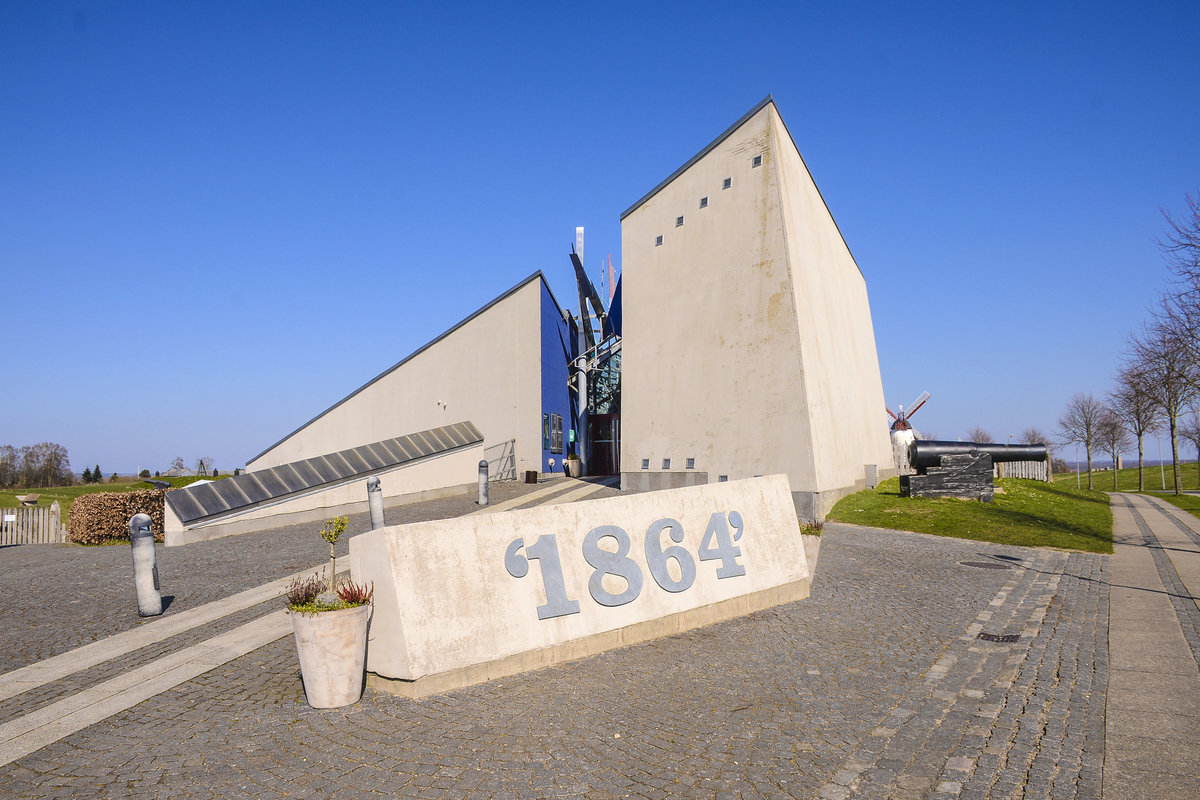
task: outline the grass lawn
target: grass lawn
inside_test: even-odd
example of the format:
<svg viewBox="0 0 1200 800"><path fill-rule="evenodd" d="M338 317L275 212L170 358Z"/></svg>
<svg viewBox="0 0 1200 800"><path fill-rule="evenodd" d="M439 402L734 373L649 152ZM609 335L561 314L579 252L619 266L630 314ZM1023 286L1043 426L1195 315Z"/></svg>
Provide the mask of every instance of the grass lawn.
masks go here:
<svg viewBox="0 0 1200 800"><path fill-rule="evenodd" d="M154 488L142 480L130 478L113 483L83 484L67 487L39 488L28 489L16 488L0 491L0 508L10 508L20 505L16 495L39 494L38 506L50 506L56 499L62 508L64 524L68 518L70 508L75 499L83 495L101 492L126 492ZM161 478L155 479L167 481L177 488L185 486L204 478L194 477L182 477L178 478ZM219 480L229 476L222 475L215 479Z"/></svg>
<svg viewBox="0 0 1200 800"><path fill-rule="evenodd" d="M1194 516L1200 517L1200 496L1194 495L1175 495L1171 493L1166 494L1158 493L1147 493L1164 500L1190 513Z"/></svg>
<svg viewBox="0 0 1200 800"><path fill-rule="evenodd" d="M1146 467L1144 471L1145 491L1158 493L1163 490L1164 478L1167 491L1173 492L1174 484L1174 474L1172 465L1168 464L1161 468L1157 465ZM1135 452L1132 466L1116 471L1118 491L1138 492L1138 475ZM1196 463L1193 461L1180 463L1181 490L1200 490L1200 479ZM1093 487L1102 491L1114 491L1113 479L1114 475L1112 470L1092 471ZM1072 472L1054 474L1054 484L1076 486L1076 474ZM1087 488L1087 473L1084 471L1079 474L1079 486ZM1127 457L1123 463L1130 464L1131 460Z"/></svg>
<svg viewBox="0 0 1200 800"><path fill-rule="evenodd" d="M899 478L887 479L876 488L847 496L837 503L827 517L834 521L1021 546L1041 546L1101 553L1112 553L1112 515L1107 495L1100 491L1076 490L1072 477L1071 484L1002 478L998 483L994 502L989 504L971 500L916 498L901 498L899 492Z"/></svg>

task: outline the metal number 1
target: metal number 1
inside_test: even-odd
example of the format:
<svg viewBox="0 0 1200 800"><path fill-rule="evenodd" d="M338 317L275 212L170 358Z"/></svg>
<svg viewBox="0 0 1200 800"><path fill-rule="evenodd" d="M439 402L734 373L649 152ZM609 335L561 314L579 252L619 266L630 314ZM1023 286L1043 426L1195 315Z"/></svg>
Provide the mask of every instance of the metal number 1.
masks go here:
<svg viewBox="0 0 1200 800"><path fill-rule="evenodd" d="M529 570L528 559L537 559L541 566L540 571L547 602L536 609L538 618L542 620L581 612L578 602L567 597L561 563L557 546L556 535L543 533L533 545L526 548L527 558L517 551L525 547L523 538L514 539L509 545L505 554L505 566L510 575L517 578L525 577Z"/></svg>

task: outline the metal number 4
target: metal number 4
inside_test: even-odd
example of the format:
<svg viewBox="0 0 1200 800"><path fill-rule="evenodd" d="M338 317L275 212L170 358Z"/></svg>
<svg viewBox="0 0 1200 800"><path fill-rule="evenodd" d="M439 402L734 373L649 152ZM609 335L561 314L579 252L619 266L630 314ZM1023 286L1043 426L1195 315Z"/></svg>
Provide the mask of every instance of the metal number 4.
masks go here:
<svg viewBox="0 0 1200 800"><path fill-rule="evenodd" d="M746 575L745 567L736 561L741 554L741 549L732 543L741 538L743 531L743 520L739 512L731 511L728 516L728 521L733 524L736 533L731 537L725 514L720 512L712 514L698 552L701 561L720 560L721 564L716 573L718 579Z"/></svg>

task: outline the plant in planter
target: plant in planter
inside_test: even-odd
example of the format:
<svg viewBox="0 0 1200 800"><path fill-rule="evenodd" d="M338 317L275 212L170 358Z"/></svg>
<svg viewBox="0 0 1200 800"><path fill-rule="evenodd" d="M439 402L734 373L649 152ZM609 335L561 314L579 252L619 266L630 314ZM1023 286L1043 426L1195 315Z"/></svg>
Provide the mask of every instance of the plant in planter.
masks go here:
<svg viewBox="0 0 1200 800"><path fill-rule="evenodd" d="M307 701L313 708L331 708L354 704L361 697L364 678L367 630L374 586L358 585L348 578L338 582L333 547L346 526L346 517L326 521L321 534L331 547L331 571L328 583L318 574L294 580L287 590L287 605L291 615Z"/></svg>
<svg viewBox="0 0 1200 800"><path fill-rule="evenodd" d="M331 593L335 592L336 561L335 546L341 535L345 532L348 522L348 517L342 516L326 520L321 531L321 537L329 543L331 564L328 591Z"/></svg>
<svg viewBox="0 0 1200 800"><path fill-rule="evenodd" d="M582 463L574 449L570 448L564 460L564 471L569 477L578 478L582 476Z"/></svg>

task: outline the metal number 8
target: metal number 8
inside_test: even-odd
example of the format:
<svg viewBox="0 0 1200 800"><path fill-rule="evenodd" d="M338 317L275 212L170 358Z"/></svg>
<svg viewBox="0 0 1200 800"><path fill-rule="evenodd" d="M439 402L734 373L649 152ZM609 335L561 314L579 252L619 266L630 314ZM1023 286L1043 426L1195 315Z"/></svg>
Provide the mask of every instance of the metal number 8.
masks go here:
<svg viewBox="0 0 1200 800"><path fill-rule="evenodd" d="M631 602L639 596L643 582L642 572L637 563L628 557L631 544L629 536L622 528L610 525L593 528L585 537L582 546L583 557L594 570L588 581L589 592L596 602L605 606L619 606ZM617 595L604 589L603 580L605 574L617 575L626 582L626 589ZM613 538L617 544L616 553L602 548L598 544L602 538Z"/></svg>

